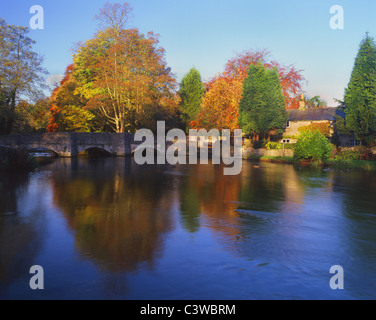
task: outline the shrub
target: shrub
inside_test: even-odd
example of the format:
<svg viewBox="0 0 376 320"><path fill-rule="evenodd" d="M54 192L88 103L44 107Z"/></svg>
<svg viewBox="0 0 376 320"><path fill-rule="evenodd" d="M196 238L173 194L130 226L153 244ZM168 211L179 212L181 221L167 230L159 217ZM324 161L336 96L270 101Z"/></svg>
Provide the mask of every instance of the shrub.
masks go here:
<svg viewBox="0 0 376 320"><path fill-rule="evenodd" d="M360 156L361 152L360 151L350 150L343 150L345 151L341 151L335 158L337 160L360 160Z"/></svg>
<svg viewBox="0 0 376 320"><path fill-rule="evenodd" d="M265 147L269 150L278 150L282 149L282 144L277 142L268 142Z"/></svg>
<svg viewBox="0 0 376 320"><path fill-rule="evenodd" d="M289 144L285 144L284 148L287 150L288 149L294 150L296 145L297 144L293 144L291 143Z"/></svg>
<svg viewBox="0 0 376 320"><path fill-rule="evenodd" d="M304 159L312 161L321 161L327 159L331 156L332 148L330 143L328 139L321 133L317 131L312 131L308 130L303 132L296 143L294 155L295 159L302 160Z"/></svg>

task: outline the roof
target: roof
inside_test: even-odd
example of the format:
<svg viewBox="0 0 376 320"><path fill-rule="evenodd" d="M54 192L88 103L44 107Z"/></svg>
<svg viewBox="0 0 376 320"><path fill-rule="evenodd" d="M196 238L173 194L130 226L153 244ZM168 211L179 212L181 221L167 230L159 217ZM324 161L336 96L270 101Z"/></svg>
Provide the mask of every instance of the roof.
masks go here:
<svg viewBox="0 0 376 320"><path fill-rule="evenodd" d="M318 121L327 120L331 121L336 120L336 117L340 116L344 118L345 118L345 113L343 109L339 108L328 107L328 108L307 109L303 110L294 109L292 110L287 110L289 114L289 121Z"/></svg>

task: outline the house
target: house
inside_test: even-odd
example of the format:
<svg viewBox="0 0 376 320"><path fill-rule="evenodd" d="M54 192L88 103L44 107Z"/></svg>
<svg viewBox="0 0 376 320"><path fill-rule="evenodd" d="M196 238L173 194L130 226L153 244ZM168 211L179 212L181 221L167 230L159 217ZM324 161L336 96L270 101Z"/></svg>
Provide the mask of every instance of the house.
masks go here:
<svg viewBox="0 0 376 320"><path fill-rule="evenodd" d="M330 129L330 135L334 135L334 126L338 116L345 118L345 113L343 109L339 108L327 107L323 108L307 109L301 105L300 109L287 110L289 115L287 123L285 127L285 131L282 138L280 142L285 143L296 143L300 133L299 129L308 126L312 124L318 124L323 123L328 125ZM345 137L341 137L342 139L341 144L348 145L351 141L346 141ZM354 139L353 137L348 137L349 140ZM354 141L351 142L355 143Z"/></svg>

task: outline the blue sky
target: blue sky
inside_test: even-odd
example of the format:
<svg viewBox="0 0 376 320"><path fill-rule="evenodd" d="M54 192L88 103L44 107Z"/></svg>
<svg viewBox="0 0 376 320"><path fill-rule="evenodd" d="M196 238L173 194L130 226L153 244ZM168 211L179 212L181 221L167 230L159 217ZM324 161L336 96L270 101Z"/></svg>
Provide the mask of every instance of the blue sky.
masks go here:
<svg viewBox="0 0 376 320"><path fill-rule="evenodd" d="M327 101L330 106L335 106L333 98L342 99L344 90L348 83L360 42L367 31L376 38L376 2L369 0L350 1L315 0L267 0L261 1L240 0L128 0L134 9L130 25L145 33L151 31L160 34L160 44L166 51L166 59L179 81L193 65L200 71L204 81L222 71L227 60L245 49L268 49L276 60L286 65L294 64L297 68L302 69L307 82L305 90L309 96L319 95ZM44 10L44 30L32 30L30 35L37 43L34 49L45 56L45 66L51 75L61 75L72 60L72 47L79 41L84 41L92 37L97 29L97 23L93 18L107 0L67 0L63 1L51 0L0 0L0 15L7 23L28 26L32 16L29 12L31 5L41 5ZM333 15L329 12L332 5L341 5L344 10L345 25L343 30L331 30L329 23Z"/></svg>

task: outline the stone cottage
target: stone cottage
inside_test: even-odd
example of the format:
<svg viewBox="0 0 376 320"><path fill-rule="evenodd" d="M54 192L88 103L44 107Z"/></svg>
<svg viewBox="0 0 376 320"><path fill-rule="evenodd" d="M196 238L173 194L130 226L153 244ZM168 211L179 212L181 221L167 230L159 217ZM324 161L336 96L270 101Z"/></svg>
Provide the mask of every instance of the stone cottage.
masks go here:
<svg viewBox="0 0 376 320"><path fill-rule="evenodd" d="M300 133L299 129L308 126L312 124L317 124L324 123L328 125L330 129L330 135L334 135L334 130L337 117L345 118L345 113L343 108L335 108L331 107L307 109L305 104L304 95L302 95L299 109L288 110L288 122L286 123L285 130L283 137L280 141L282 143L296 143ZM356 140L354 136L348 136L340 135L339 138L340 145L346 147L351 147L359 145L360 141Z"/></svg>

